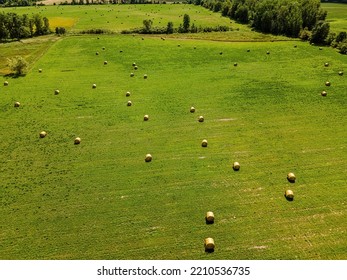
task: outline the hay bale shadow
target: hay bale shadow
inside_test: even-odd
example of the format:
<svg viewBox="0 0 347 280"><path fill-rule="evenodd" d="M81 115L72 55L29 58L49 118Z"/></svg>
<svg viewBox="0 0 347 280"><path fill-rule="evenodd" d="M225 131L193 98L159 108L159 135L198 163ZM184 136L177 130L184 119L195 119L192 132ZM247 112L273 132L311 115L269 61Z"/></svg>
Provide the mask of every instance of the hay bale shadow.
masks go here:
<svg viewBox="0 0 347 280"><path fill-rule="evenodd" d="M294 199L294 197L289 197L285 195L283 196L285 197L287 201L293 201Z"/></svg>
<svg viewBox="0 0 347 280"><path fill-rule="evenodd" d="M214 248L212 249L206 249L205 247L205 252L208 253L213 253L214 252Z"/></svg>
<svg viewBox="0 0 347 280"><path fill-rule="evenodd" d="M214 220L210 221L206 218L205 217L205 221L207 225L214 224Z"/></svg>

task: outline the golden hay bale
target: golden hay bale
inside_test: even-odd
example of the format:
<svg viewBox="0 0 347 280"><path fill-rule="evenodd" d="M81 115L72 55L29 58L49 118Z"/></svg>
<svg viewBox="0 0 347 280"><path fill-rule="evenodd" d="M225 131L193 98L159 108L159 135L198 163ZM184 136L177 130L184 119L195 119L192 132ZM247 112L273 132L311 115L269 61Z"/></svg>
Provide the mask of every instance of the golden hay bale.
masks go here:
<svg viewBox="0 0 347 280"><path fill-rule="evenodd" d="M250 52L250 49L247 49L247 52Z"/></svg>
<svg viewBox="0 0 347 280"><path fill-rule="evenodd" d="M41 73L42 71L42 69L38 69L38 72Z"/></svg>
<svg viewBox="0 0 347 280"><path fill-rule="evenodd" d="M204 241L204 246L206 251L213 251L215 247L215 243L213 238L207 237L209 238L205 238Z"/></svg>
<svg viewBox="0 0 347 280"><path fill-rule="evenodd" d="M81 138L80 137L76 137L74 141L75 146L76 145L81 143Z"/></svg>
<svg viewBox="0 0 347 280"><path fill-rule="evenodd" d="M235 61L234 66L236 67L238 65Z"/></svg>
<svg viewBox="0 0 347 280"><path fill-rule="evenodd" d="M288 181L294 183L296 179L296 177L294 173L291 172L287 174L287 177Z"/></svg>
<svg viewBox="0 0 347 280"><path fill-rule="evenodd" d="M99 52L96 52L96 55L99 55Z"/></svg>
<svg viewBox="0 0 347 280"><path fill-rule="evenodd" d="M233 168L236 172L237 171L240 169L240 165L239 162L234 162L233 164Z"/></svg>
<svg viewBox="0 0 347 280"><path fill-rule="evenodd" d="M58 95L60 92L57 88L54 92L55 95Z"/></svg>
<svg viewBox="0 0 347 280"><path fill-rule="evenodd" d="M286 199L291 200L295 199L294 198L294 194L292 190L286 190L284 196L285 194Z"/></svg>
<svg viewBox="0 0 347 280"><path fill-rule="evenodd" d="M330 86L332 84L328 81L326 81L325 84L326 86Z"/></svg>
<svg viewBox="0 0 347 280"><path fill-rule="evenodd" d="M132 102L130 101L128 101L127 104L127 106L132 106Z"/></svg>
<svg viewBox="0 0 347 280"><path fill-rule="evenodd" d="M5 81L4 84L4 86L8 86L9 85L8 81Z"/></svg>
<svg viewBox="0 0 347 280"><path fill-rule="evenodd" d="M104 61L104 65L107 65L108 63L108 61Z"/></svg>
<svg viewBox="0 0 347 280"><path fill-rule="evenodd" d="M134 77L134 73L130 73L130 76L133 77Z"/></svg>
<svg viewBox="0 0 347 280"><path fill-rule="evenodd" d="M144 121L148 121L149 119L149 115L144 115Z"/></svg>
<svg viewBox="0 0 347 280"><path fill-rule="evenodd" d="M42 130L39 134L40 138L43 138L47 136L47 132L43 131Z"/></svg>
<svg viewBox="0 0 347 280"><path fill-rule="evenodd" d="M136 65L136 63L134 61L132 65L134 68Z"/></svg>
<svg viewBox="0 0 347 280"><path fill-rule="evenodd" d="M147 74L144 74L144 79L147 79L148 78Z"/></svg>
<svg viewBox="0 0 347 280"><path fill-rule="evenodd" d="M208 211L206 214L205 218L206 222L206 223L210 224L214 223L214 213L212 211Z"/></svg>
<svg viewBox="0 0 347 280"><path fill-rule="evenodd" d="M204 117L203 116L199 116L198 121L200 122L204 122Z"/></svg>
<svg viewBox="0 0 347 280"><path fill-rule="evenodd" d="M14 105L14 107L20 107L20 102L15 102Z"/></svg>
<svg viewBox="0 0 347 280"><path fill-rule="evenodd" d="M326 91L322 91L321 94L323 96L327 96L327 92Z"/></svg>
<svg viewBox="0 0 347 280"><path fill-rule="evenodd" d="M190 110L191 113L194 113L195 112L195 108L193 107L191 107Z"/></svg>
<svg viewBox="0 0 347 280"><path fill-rule="evenodd" d="M207 147L208 143L209 142L205 139L203 140L201 145L203 146L201 147Z"/></svg>
<svg viewBox="0 0 347 280"><path fill-rule="evenodd" d="M270 51L267 51L268 56L270 53Z"/></svg>
<svg viewBox="0 0 347 280"><path fill-rule="evenodd" d="M129 97L131 94L128 90L126 93L126 97Z"/></svg>
<svg viewBox="0 0 347 280"><path fill-rule="evenodd" d="M137 70L138 68L138 66L134 66L134 70Z"/></svg>
<svg viewBox="0 0 347 280"><path fill-rule="evenodd" d="M96 84L93 84L92 87L94 89L97 87Z"/></svg>
<svg viewBox="0 0 347 280"><path fill-rule="evenodd" d="M338 75L339 74L341 77L343 75L343 71L339 71Z"/></svg>
<svg viewBox="0 0 347 280"><path fill-rule="evenodd" d="M330 66L328 65L330 64L326 62L324 65L326 67Z"/></svg>
<svg viewBox="0 0 347 280"><path fill-rule="evenodd" d="M145 158L145 162L151 162L152 160L152 155L150 154L146 154Z"/></svg>

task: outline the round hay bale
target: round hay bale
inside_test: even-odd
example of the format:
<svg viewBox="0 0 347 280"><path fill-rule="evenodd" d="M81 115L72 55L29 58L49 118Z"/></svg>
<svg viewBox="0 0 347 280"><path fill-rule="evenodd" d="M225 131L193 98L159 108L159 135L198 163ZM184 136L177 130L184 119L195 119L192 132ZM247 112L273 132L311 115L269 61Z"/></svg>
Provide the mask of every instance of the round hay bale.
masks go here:
<svg viewBox="0 0 347 280"><path fill-rule="evenodd" d="M326 81L325 84L326 86L330 86L332 84L328 81Z"/></svg>
<svg viewBox="0 0 347 280"><path fill-rule="evenodd" d="M284 196L285 194L286 199L289 200L293 200L294 198L294 194L292 190L286 190Z"/></svg>
<svg viewBox="0 0 347 280"><path fill-rule="evenodd" d="M8 81L4 81L4 86L8 86L9 85Z"/></svg>
<svg viewBox="0 0 347 280"><path fill-rule="evenodd" d="M208 141L205 139L204 139L201 144L203 148L204 147L207 147L208 145Z"/></svg>
<svg viewBox="0 0 347 280"><path fill-rule="evenodd" d="M250 49L247 49L247 52L250 52Z"/></svg>
<svg viewBox="0 0 347 280"><path fill-rule="evenodd" d="M133 61L132 66L135 67L136 65L135 61L134 63Z"/></svg>
<svg viewBox="0 0 347 280"><path fill-rule="evenodd" d="M132 102L130 101L128 101L127 104L127 106L132 106Z"/></svg>
<svg viewBox="0 0 347 280"><path fill-rule="evenodd" d="M291 172L287 174L287 178L289 182L294 183L296 179L296 177L294 173Z"/></svg>
<svg viewBox="0 0 347 280"><path fill-rule="evenodd" d="M39 134L40 138L43 138L47 136L47 132L43 131L42 130Z"/></svg>
<svg viewBox="0 0 347 280"><path fill-rule="evenodd" d="M108 63L108 61L104 61L104 65L107 65Z"/></svg>
<svg viewBox="0 0 347 280"><path fill-rule="evenodd" d="M42 69L38 69L38 72L41 73L42 73Z"/></svg>
<svg viewBox="0 0 347 280"><path fill-rule="evenodd" d="M149 119L149 115L144 115L144 121L148 121Z"/></svg>
<svg viewBox="0 0 347 280"><path fill-rule="evenodd" d="M99 52L96 52L96 55L99 55Z"/></svg>
<svg viewBox="0 0 347 280"><path fill-rule="evenodd" d="M220 52L220 55L223 55L223 52Z"/></svg>
<svg viewBox="0 0 347 280"><path fill-rule="evenodd" d="M77 145L81 143L81 138L80 137L76 137L74 140L74 144Z"/></svg>
<svg viewBox="0 0 347 280"><path fill-rule="evenodd" d="M326 67L330 66L328 65L330 64L326 62L324 65Z"/></svg>
<svg viewBox="0 0 347 280"><path fill-rule="evenodd" d="M327 96L327 92L326 91L322 91L321 94L323 96Z"/></svg>
<svg viewBox="0 0 347 280"><path fill-rule="evenodd" d="M135 65L134 68L134 70L138 70L138 66Z"/></svg>
<svg viewBox="0 0 347 280"><path fill-rule="evenodd" d="M233 168L236 172L237 171L240 169L240 165L239 162L234 162L233 164Z"/></svg>
<svg viewBox="0 0 347 280"><path fill-rule="evenodd" d="M203 116L199 116L198 121L200 122L204 122L204 117Z"/></svg>
<svg viewBox="0 0 347 280"><path fill-rule="evenodd" d="M147 74L144 74L144 79L147 79L148 78Z"/></svg>
<svg viewBox="0 0 347 280"><path fill-rule="evenodd" d="M145 158L145 162L151 162L152 160L152 155L150 154L146 154Z"/></svg>
<svg viewBox="0 0 347 280"><path fill-rule="evenodd" d="M179 47L182 45L178 44L178 48Z"/></svg>
<svg viewBox="0 0 347 280"><path fill-rule="evenodd" d="M297 48L297 45L294 45L294 48Z"/></svg>
<svg viewBox="0 0 347 280"><path fill-rule="evenodd" d="M215 243L213 238L207 237L209 238L205 238L204 241L204 246L206 251L213 251L215 247Z"/></svg>
<svg viewBox="0 0 347 280"><path fill-rule="evenodd" d="M195 112L195 108L193 107L191 107L190 110L191 113L194 113Z"/></svg>
<svg viewBox="0 0 347 280"><path fill-rule="evenodd" d="M57 88L54 92L55 95L58 95L60 92Z"/></svg>
<svg viewBox="0 0 347 280"><path fill-rule="evenodd" d="M341 77L343 75L343 71L339 71L338 75L339 74Z"/></svg>
<svg viewBox="0 0 347 280"><path fill-rule="evenodd" d="M94 89L97 87L96 84L93 84L92 87Z"/></svg>
<svg viewBox="0 0 347 280"><path fill-rule="evenodd" d="M131 94L128 90L126 93L126 97L129 97Z"/></svg>
<svg viewBox="0 0 347 280"><path fill-rule="evenodd" d="M235 61L234 66L236 67L238 65Z"/></svg>
<svg viewBox="0 0 347 280"><path fill-rule="evenodd" d="M130 77L134 77L134 73L132 73L131 72Z"/></svg>
<svg viewBox="0 0 347 280"><path fill-rule="evenodd" d="M270 51L267 51L268 56L270 53Z"/></svg>
<svg viewBox="0 0 347 280"><path fill-rule="evenodd" d="M205 218L206 222L206 223L210 224L214 223L214 213L212 211L208 211L206 214Z"/></svg>
<svg viewBox="0 0 347 280"><path fill-rule="evenodd" d="M14 107L20 107L20 102L15 102L14 105Z"/></svg>
<svg viewBox="0 0 347 280"><path fill-rule="evenodd" d="M105 47L102 47L102 50L105 50Z"/></svg>

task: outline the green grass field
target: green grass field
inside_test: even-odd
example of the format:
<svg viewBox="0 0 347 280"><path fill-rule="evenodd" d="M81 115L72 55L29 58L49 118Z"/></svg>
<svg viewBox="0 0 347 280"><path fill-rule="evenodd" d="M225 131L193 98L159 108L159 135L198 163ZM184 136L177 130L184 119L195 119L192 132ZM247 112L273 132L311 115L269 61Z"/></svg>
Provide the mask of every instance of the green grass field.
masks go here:
<svg viewBox="0 0 347 280"><path fill-rule="evenodd" d="M49 45L38 59L34 59L28 75L16 79L4 76L0 78L0 128L2 132L0 144L0 259L295 259L347 259L346 144L346 73L339 77L338 72L347 68L347 58L331 48L317 48L301 42L228 42L181 38L165 38L126 35L66 36ZM203 243L204 237L213 237L217 246L214 253L205 253ZM204 219L206 211L214 211L215 223L207 226ZM295 196L294 202L284 199L285 189L293 189ZM293 185L286 180L287 172L294 172L298 179ZM232 171L233 161L241 163L240 172ZM146 153L152 153L153 161L147 164L144 160ZM38 133L43 130L48 132L47 138L40 139ZM208 148L201 148L202 139L208 139ZM82 139L81 145L73 145L76 136ZM201 114L206 118L202 124L196 121ZM323 89L329 93L325 98L320 95ZM195 113L188 112L191 105L197 109ZM145 114L150 116L149 122L142 121ZM18 109L13 106L17 100L22 104ZM139 66L138 71L132 68L133 61ZM130 107L126 106L128 99L134 104ZM127 91L132 92L130 97L124 96ZM55 89L61 90L59 95L54 94ZM10 43L0 47L9 49ZM324 86L328 79L331 87ZM7 79L9 86L2 86ZM194 12L195 6L187 6Z"/></svg>
<svg viewBox="0 0 347 280"><path fill-rule="evenodd" d="M328 3L322 3L322 8L328 12L327 21L328 23L329 21L331 31L335 32L336 33L343 32L341 31L347 32L347 16L346 9L347 9L344 4Z"/></svg>

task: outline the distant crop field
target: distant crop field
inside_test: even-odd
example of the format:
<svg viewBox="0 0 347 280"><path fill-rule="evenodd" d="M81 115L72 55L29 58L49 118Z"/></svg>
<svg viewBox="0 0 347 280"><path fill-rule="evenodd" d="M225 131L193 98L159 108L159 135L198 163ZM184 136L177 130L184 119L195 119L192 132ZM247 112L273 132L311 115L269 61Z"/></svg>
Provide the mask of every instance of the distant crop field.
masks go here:
<svg viewBox="0 0 347 280"><path fill-rule="evenodd" d="M347 150L346 107L347 100L346 57L329 47L321 48L297 41L237 42L216 41L199 38L145 36L113 34L109 35L72 35L34 46L30 44L41 55L34 55L27 76L16 78L6 75L0 76L0 151L0 259L162 259L166 260L275 259L346 259L347 230L346 181ZM216 247L213 253L204 252L205 237L213 237ZM206 211L214 211L214 224L206 224L205 217ZM12 47L22 43L0 45L10 56ZM286 190L293 190L295 200L289 201L284 196ZM286 180L289 171L296 175L295 184ZM233 170L233 162L240 162L240 171ZM145 162L146 154L152 154L152 161ZM193 13L201 9L188 5ZM73 144L77 136L81 139L80 144ZM204 139L208 141L207 147L201 147ZM41 131L47 132L46 137L40 138ZM203 122L198 121L199 116L205 117ZM81 18L73 28L82 23ZM192 106L197 110L190 112Z"/></svg>

